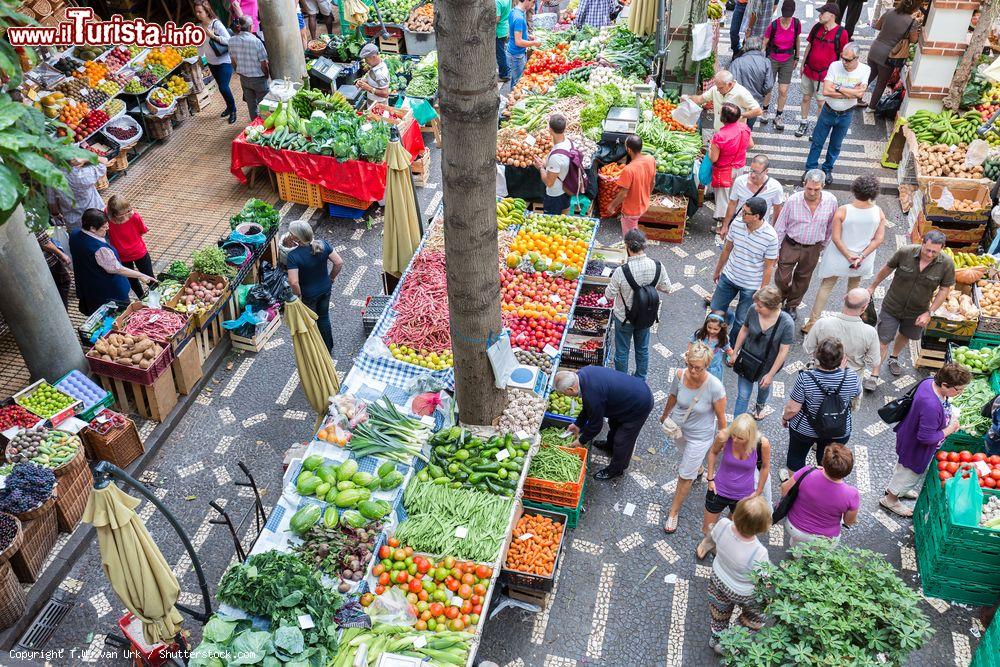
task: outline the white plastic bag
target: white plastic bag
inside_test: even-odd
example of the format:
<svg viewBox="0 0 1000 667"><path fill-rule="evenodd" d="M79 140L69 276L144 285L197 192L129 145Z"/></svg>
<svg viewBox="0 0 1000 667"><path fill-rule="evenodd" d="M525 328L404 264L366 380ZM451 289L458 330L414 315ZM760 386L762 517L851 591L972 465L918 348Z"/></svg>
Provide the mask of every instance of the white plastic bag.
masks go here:
<svg viewBox="0 0 1000 667"><path fill-rule="evenodd" d="M975 139L968 145L964 166L969 167L973 167L982 165L988 157L990 151L990 147L988 143L981 139Z"/></svg>
<svg viewBox="0 0 1000 667"><path fill-rule="evenodd" d="M417 620L411 610L411 606L402 592L395 588L388 588L385 592L377 596L371 606L366 610L373 623L379 623L389 625L400 625L413 626Z"/></svg>
<svg viewBox="0 0 1000 667"><path fill-rule="evenodd" d="M505 175L505 167L501 164L496 164L496 196L502 198L506 198L508 194Z"/></svg>
<svg viewBox="0 0 1000 667"><path fill-rule="evenodd" d="M692 48L691 59L696 62L701 61L709 57L712 52L712 26L710 22L695 24L692 28Z"/></svg>
<svg viewBox="0 0 1000 667"><path fill-rule="evenodd" d="M697 125L702 113L702 109L693 101L685 97L671 113L672 118L680 124L693 127Z"/></svg>
<svg viewBox="0 0 1000 667"><path fill-rule="evenodd" d="M501 389L505 388L513 370L518 364L511 347L509 331L504 331L486 350L493 370L496 388Z"/></svg>
<svg viewBox="0 0 1000 667"><path fill-rule="evenodd" d="M947 187L945 187L936 203L941 208L947 210L952 210L954 206L955 200L954 196Z"/></svg>

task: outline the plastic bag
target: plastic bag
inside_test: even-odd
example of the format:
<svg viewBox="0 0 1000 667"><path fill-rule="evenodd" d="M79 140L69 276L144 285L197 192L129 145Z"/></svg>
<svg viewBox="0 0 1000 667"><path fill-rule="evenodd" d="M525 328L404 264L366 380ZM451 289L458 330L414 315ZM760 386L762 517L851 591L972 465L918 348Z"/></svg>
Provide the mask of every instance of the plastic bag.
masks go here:
<svg viewBox="0 0 1000 667"><path fill-rule="evenodd" d="M875 117L891 119L895 118L902 104L903 98L903 89L894 90L877 102L874 113Z"/></svg>
<svg viewBox="0 0 1000 667"><path fill-rule="evenodd" d="M696 62L704 60L710 56L712 52L712 26L710 22L706 22L693 25L691 31L692 37L691 60ZM693 123L684 123L687 125L693 125Z"/></svg>
<svg viewBox="0 0 1000 667"><path fill-rule="evenodd" d="M417 618L412 607L402 592L395 588L389 588L377 597L366 610L374 624L399 625L413 626L416 622Z"/></svg>
<svg viewBox="0 0 1000 667"><path fill-rule="evenodd" d="M503 331L497 340L488 346L487 353L494 373L495 387L502 390L507 384L513 370L518 364L511 347L509 331Z"/></svg>
<svg viewBox="0 0 1000 667"><path fill-rule="evenodd" d="M248 291L246 298L246 304L258 310L265 309L275 303L288 301L293 295L284 272L265 261L261 263L261 280Z"/></svg>
<svg viewBox="0 0 1000 667"><path fill-rule="evenodd" d="M952 210L954 206L955 200L954 196L947 187L944 187L940 196L936 203L941 208L947 210Z"/></svg>
<svg viewBox="0 0 1000 667"><path fill-rule="evenodd" d="M974 527L978 526L982 511L983 499L983 494L978 482L979 476L974 466L963 464L953 478L946 481L946 493L951 520L956 524Z"/></svg>
<svg viewBox="0 0 1000 667"><path fill-rule="evenodd" d="M672 118L676 121L684 125L693 127L697 125L702 113L702 108L685 96L675 109L671 113Z"/></svg>
<svg viewBox="0 0 1000 667"><path fill-rule="evenodd" d="M975 139L968 145L964 166L969 167L973 167L982 165L989 155L990 147L988 143L981 139Z"/></svg>
<svg viewBox="0 0 1000 667"><path fill-rule="evenodd" d="M700 160L697 172L696 173L698 184L706 187L711 187L712 167L713 164L707 155Z"/></svg>

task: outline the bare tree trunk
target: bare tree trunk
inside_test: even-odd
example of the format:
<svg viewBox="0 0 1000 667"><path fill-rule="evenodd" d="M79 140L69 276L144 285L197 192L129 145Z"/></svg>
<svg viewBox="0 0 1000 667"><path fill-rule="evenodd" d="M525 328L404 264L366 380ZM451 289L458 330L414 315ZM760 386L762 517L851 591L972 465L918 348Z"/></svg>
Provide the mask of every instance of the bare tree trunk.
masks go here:
<svg viewBox="0 0 1000 667"><path fill-rule="evenodd" d="M440 110L442 137L442 166L449 309L456 381L456 396L463 424L487 425L500 414L506 400L503 392L495 388L492 370L487 355L487 346L501 331L495 191L495 163L498 99L495 54L496 5L490 0L438 0L435 4L435 26L439 59Z"/></svg>
<svg viewBox="0 0 1000 667"><path fill-rule="evenodd" d="M1000 13L1000 2L995 0L991 2L983 2L980 6L980 13L978 21L971 38L969 46L964 53L952 81L950 90L943 103L944 107L954 111L958 110L964 90L971 78L974 67L983 51L984 46L990 34L990 28Z"/></svg>

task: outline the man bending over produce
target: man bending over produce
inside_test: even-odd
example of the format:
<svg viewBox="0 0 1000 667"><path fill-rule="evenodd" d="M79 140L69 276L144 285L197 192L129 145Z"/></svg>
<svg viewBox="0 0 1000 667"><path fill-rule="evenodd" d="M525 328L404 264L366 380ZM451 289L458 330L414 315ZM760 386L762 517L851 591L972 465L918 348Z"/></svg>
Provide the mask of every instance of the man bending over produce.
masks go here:
<svg viewBox="0 0 1000 667"><path fill-rule="evenodd" d="M567 428L578 438L572 446L589 443L611 453L611 462L607 467L594 474L595 479L605 481L621 476L628 467L638 436L654 404L652 393L644 380L609 368L597 366L588 366L576 371L560 371L555 375L554 390L569 397L580 397L584 407L574 423ZM603 428L605 417L608 421L609 431L606 440L593 440Z"/></svg>

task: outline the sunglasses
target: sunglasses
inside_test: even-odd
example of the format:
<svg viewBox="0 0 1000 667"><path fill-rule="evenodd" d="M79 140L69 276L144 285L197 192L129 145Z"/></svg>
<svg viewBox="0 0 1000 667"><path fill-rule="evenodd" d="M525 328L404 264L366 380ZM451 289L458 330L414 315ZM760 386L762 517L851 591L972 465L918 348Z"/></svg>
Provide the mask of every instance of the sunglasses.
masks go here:
<svg viewBox="0 0 1000 667"><path fill-rule="evenodd" d="M858 57L856 56L852 58L844 57L842 57L843 62L852 62L858 59Z"/></svg>

